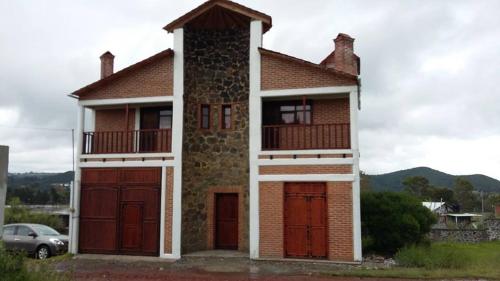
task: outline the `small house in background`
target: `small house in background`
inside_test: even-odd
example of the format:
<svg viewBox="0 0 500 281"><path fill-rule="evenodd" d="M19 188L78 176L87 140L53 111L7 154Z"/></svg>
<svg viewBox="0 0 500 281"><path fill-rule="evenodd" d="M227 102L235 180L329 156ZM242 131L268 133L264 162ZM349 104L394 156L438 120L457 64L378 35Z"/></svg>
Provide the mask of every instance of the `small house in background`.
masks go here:
<svg viewBox="0 0 500 281"><path fill-rule="evenodd" d="M495 207L495 216L496 218L500 218L500 203L497 203Z"/></svg>
<svg viewBox="0 0 500 281"><path fill-rule="evenodd" d="M483 216L482 215L469 213L464 213L462 214L447 214L447 216L450 221L450 222L454 222L456 226L466 226L471 225L474 219L474 218L478 218ZM474 223L472 226L475 228L475 227Z"/></svg>
<svg viewBox="0 0 500 281"><path fill-rule="evenodd" d="M451 207L452 206L450 206L444 202L422 202L422 205L426 207L432 211L433 213L441 215L446 214L453 211Z"/></svg>
<svg viewBox="0 0 500 281"><path fill-rule="evenodd" d="M433 213L438 217L438 224L447 222L446 221L446 215L451 212L453 212L453 208L448 204L445 202L425 202L425 201L421 203L425 207L426 207Z"/></svg>

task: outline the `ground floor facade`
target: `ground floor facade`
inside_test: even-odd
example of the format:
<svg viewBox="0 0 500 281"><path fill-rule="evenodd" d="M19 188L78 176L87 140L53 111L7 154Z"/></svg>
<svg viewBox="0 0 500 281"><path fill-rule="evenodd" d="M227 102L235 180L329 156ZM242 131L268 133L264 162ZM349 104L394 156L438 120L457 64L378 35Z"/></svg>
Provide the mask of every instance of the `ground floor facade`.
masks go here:
<svg viewBox="0 0 500 281"><path fill-rule="evenodd" d="M185 194L178 200L174 200L176 187L182 189L182 184L175 183L175 166L167 166L168 160L164 160L164 166L134 166L130 161L82 162L79 172L79 194L74 200L78 201L79 215L73 217L72 238L78 242L73 242L72 252L77 253L155 256L175 259L192 252L217 249L234 250L248 253L252 259L301 259L324 260L339 262L359 262L357 234L356 212L358 196L356 179L353 175L353 155L305 155L295 158L261 156L258 165L258 175L254 184L221 186L204 183L205 191L189 195L203 198L197 207L187 203ZM180 217L189 212L191 217L199 217L199 222L188 224ZM194 245L179 245L185 242L184 235L202 241ZM327 165L306 165L306 162L331 163ZM253 208L251 201L258 199L257 208ZM298 165L283 164L295 161ZM256 193L250 188L257 185Z"/></svg>

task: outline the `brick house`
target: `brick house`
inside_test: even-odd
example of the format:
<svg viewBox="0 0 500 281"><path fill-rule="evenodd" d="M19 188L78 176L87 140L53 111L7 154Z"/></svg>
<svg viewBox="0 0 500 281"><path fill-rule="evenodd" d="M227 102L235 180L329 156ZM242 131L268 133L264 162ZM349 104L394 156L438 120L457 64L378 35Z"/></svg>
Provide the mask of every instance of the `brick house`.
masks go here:
<svg viewBox="0 0 500 281"><path fill-rule="evenodd" d="M101 79L74 92L70 96L78 100L78 129L72 253L83 253L149 255L175 259L186 253L214 249L230 249L248 252L251 259L321 259L340 262L358 262L362 260L359 194L359 157L357 125L360 59L353 53L353 38L340 33L334 41L336 49L318 64L263 48L262 37L272 26L270 16L227 0L210 0L167 25L163 28L174 35L174 48L163 51L117 72L113 72L113 55L108 51L101 56Z"/></svg>

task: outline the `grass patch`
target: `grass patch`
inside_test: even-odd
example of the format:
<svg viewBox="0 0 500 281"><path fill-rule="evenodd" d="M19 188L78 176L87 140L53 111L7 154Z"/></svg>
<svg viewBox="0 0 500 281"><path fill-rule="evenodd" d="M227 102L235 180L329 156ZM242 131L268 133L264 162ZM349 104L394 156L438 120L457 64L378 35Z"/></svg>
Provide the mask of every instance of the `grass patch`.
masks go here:
<svg viewBox="0 0 500 281"><path fill-rule="evenodd" d="M434 243L427 247L412 247L406 248L397 253L395 257L399 264L398 266L391 268L375 269L363 268L359 268L330 273L332 275L369 277L379 277L422 278L436 279L443 278L483 278L500 280L500 241L473 244L455 243Z"/></svg>
<svg viewBox="0 0 500 281"><path fill-rule="evenodd" d="M64 274L58 273L53 270L52 263L57 261L49 259L46 261L39 261L25 258L25 253L20 252L16 253L7 252L0 242L0 281L65 281L69 280L68 276ZM67 258L65 255L57 259L59 260Z"/></svg>

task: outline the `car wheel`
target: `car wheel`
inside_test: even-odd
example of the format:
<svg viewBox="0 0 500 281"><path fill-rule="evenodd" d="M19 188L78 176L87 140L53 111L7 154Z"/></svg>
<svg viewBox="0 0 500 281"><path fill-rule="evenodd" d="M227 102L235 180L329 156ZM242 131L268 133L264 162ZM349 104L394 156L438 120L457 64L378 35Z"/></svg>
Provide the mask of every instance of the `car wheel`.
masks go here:
<svg viewBox="0 0 500 281"><path fill-rule="evenodd" d="M35 257L38 259L42 260L46 259L50 257L50 250L47 246L43 245L37 249Z"/></svg>

